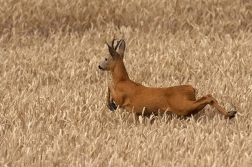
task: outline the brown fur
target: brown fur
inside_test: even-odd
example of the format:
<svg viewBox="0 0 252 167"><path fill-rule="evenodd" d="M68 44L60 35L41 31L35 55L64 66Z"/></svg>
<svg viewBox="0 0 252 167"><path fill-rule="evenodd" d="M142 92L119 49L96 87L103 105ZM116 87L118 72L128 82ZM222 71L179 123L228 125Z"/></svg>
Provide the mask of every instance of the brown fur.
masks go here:
<svg viewBox="0 0 252 167"><path fill-rule="evenodd" d="M109 50L111 57L106 59L99 66L100 69L110 71L112 74L113 79L113 83L108 86L107 106L114 102L120 107L138 114L146 114L171 113L184 116L188 116L193 115L197 113L201 110L208 104L214 107L222 114L226 117L234 117L237 111L227 111L219 105L217 101L213 98L211 94L202 97L196 100L195 95L195 90L192 86L188 85L175 86L171 87L163 88L156 88L146 87L140 84L130 80L123 61L124 52L126 44L122 38L117 44L114 48L114 39L112 42L112 46L108 45ZM118 48L118 51L115 50Z"/></svg>

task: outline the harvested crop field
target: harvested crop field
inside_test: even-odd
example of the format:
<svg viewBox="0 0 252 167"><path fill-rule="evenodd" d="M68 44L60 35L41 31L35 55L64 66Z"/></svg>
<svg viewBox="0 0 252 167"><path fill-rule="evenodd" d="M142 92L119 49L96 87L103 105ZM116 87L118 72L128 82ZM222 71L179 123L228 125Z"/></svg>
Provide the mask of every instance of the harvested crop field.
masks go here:
<svg viewBox="0 0 252 167"><path fill-rule="evenodd" d="M153 0L131 0L127 1L113 0L104 1L96 0L89 1L85 0L72 1L68 0L43 1L31 0L0 0L0 121L0 166L85 166L89 167L118 166L184 166L188 167L205 166L214 166L247 167L252 166L252 115L251 111L252 83L252 1L246 0L211 0L207 1L199 0L192 1L186 0L157 1ZM186 84L190 84L196 88L198 98L210 93L215 97L222 106L228 110L238 110L236 117L232 119L225 119L215 109L208 105L197 115L187 118L179 118L174 115L156 116L147 117L137 116L122 109L112 112L105 106L107 87L111 80L110 74L99 70L98 63L110 55L104 42L109 41L114 37L124 38L127 44L124 61L131 79L146 86L163 87Z"/></svg>

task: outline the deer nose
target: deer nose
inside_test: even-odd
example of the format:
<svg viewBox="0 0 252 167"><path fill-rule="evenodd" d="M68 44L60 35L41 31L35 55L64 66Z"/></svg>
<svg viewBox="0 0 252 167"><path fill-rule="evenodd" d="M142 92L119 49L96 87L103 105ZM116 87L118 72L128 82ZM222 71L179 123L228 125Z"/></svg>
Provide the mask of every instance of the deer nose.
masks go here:
<svg viewBox="0 0 252 167"><path fill-rule="evenodd" d="M103 70L101 66L99 64L98 68L101 70Z"/></svg>

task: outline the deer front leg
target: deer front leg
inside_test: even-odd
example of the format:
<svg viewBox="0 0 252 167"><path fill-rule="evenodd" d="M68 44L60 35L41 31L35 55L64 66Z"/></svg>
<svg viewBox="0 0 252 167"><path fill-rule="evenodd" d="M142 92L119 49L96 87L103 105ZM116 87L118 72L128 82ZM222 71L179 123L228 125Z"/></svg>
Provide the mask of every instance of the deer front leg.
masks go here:
<svg viewBox="0 0 252 167"><path fill-rule="evenodd" d="M107 99L106 104L106 105L110 104L112 101L113 100L110 96L110 91L108 87L107 95L106 99L107 97L106 101Z"/></svg>
<svg viewBox="0 0 252 167"><path fill-rule="evenodd" d="M115 111L117 108L116 104L113 102L113 98L110 96L111 90L111 88L113 92L114 90L114 89L112 85L109 85L108 89L107 98L107 106L111 111Z"/></svg>

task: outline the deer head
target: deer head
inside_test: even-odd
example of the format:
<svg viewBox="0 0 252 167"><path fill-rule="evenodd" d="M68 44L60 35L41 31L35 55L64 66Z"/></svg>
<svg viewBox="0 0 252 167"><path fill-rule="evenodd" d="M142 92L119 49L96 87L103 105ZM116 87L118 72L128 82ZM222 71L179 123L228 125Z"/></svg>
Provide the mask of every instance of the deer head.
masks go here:
<svg viewBox="0 0 252 167"><path fill-rule="evenodd" d="M112 42L112 46L110 46L107 42L108 50L109 48L110 57L106 58L105 59L105 60L100 63L98 67L99 69L109 71L113 70L115 66L117 61L120 60L122 60L124 56L124 53L126 45L124 39L119 40L115 46L114 47L115 39L113 39Z"/></svg>

